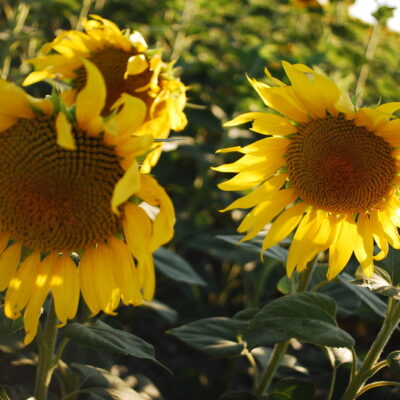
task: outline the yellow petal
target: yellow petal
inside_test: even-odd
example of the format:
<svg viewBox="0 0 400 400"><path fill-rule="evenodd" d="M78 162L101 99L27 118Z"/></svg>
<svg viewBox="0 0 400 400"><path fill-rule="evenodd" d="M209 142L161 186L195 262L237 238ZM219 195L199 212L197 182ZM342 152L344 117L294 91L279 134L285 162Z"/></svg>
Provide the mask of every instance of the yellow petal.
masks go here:
<svg viewBox="0 0 400 400"><path fill-rule="evenodd" d="M368 215L359 215L357 223L356 239L354 243L354 251L355 255L361 266L364 273L369 277L371 277L373 272L373 236L372 227Z"/></svg>
<svg viewBox="0 0 400 400"><path fill-rule="evenodd" d="M296 227L299 223L302 218L304 213L307 206L305 203L299 203L289 208L282 213L273 223L270 229L265 237L263 241L262 248L262 253L268 248L273 246L281 241L289 235Z"/></svg>
<svg viewBox="0 0 400 400"><path fill-rule="evenodd" d="M5 250L0 256L0 291L2 291L9 285L10 281L13 276L20 261L21 255L21 245L17 243L14 243Z"/></svg>
<svg viewBox="0 0 400 400"><path fill-rule="evenodd" d="M244 219L238 228L238 232L242 232L249 231L242 240L243 241L251 239L285 207L296 200L297 196L293 191L293 189L289 188L280 191L268 201L266 201L256 206Z"/></svg>
<svg viewBox="0 0 400 400"><path fill-rule="evenodd" d="M376 130L375 133L380 136L392 146L395 147L400 147L400 119L396 119L386 123L386 124Z"/></svg>
<svg viewBox="0 0 400 400"><path fill-rule="evenodd" d="M146 58L144 54L139 54L137 55L131 56L128 60L126 70L124 74L124 79L127 79L129 75L136 75L140 74L146 70L149 66L149 65Z"/></svg>
<svg viewBox="0 0 400 400"><path fill-rule="evenodd" d="M137 163L135 161L125 172L123 176L115 185L114 190L111 201L111 206L112 210L115 214L119 215L118 207L125 202L134 194L139 190L140 186L140 174Z"/></svg>
<svg viewBox="0 0 400 400"><path fill-rule="evenodd" d="M109 133L110 139L107 135L106 142L110 144L115 144L127 137L127 135L131 134L142 124L147 112L147 108L144 102L139 98L123 93L110 109L119 109L118 113L107 122L105 128L107 133Z"/></svg>
<svg viewBox="0 0 400 400"><path fill-rule="evenodd" d="M42 306L49 292L50 286L50 279L54 265L55 265L57 256L55 253L50 253L43 261L39 263L36 276L34 280L31 295L24 313L24 326L26 333L24 340L24 344L26 345L30 343L36 335L40 315Z"/></svg>
<svg viewBox="0 0 400 400"><path fill-rule="evenodd" d="M22 86L28 86L43 80L47 79L51 74L48 73L50 72L46 70L42 70L40 71L34 71L29 74L24 80L22 83Z"/></svg>
<svg viewBox="0 0 400 400"><path fill-rule="evenodd" d="M13 116L0 113L0 132L5 130L11 127L18 121L18 117Z"/></svg>
<svg viewBox="0 0 400 400"><path fill-rule="evenodd" d="M4 309L5 315L9 318L15 319L19 317L22 309L26 306L33 289L34 289L32 283L36 279L38 266L40 262L40 253L34 252L26 258L15 274L12 278L8 286L7 292L6 292Z"/></svg>
<svg viewBox="0 0 400 400"><path fill-rule="evenodd" d="M340 273L347 264L353 251L357 233L357 226L352 216L343 218L337 222L337 230L335 238L329 249L329 266L327 274L327 279L330 280Z"/></svg>
<svg viewBox="0 0 400 400"><path fill-rule="evenodd" d="M381 225L381 223L378 218L378 212L373 210L370 214L370 221L372 229L374 239L381 251L376 255L373 258L378 261L386 257L389 250L388 243L387 238L386 240L385 234Z"/></svg>
<svg viewBox="0 0 400 400"><path fill-rule="evenodd" d="M141 305L143 301L140 288L138 273L135 266L133 258L128 246L125 243L113 236L108 239L108 242L110 247L113 252L114 262L112 265L115 281L121 292L121 296L124 303L125 304Z"/></svg>
<svg viewBox="0 0 400 400"><path fill-rule="evenodd" d="M159 211L153 222L153 228L149 246L150 250L153 251L169 241L172 238L174 231L173 227L175 222L175 214L173 205L171 200L163 188L159 185L155 179L148 175L141 175L141 184L140 189L137 193L137 196L149 204L153 206L159 207Z"/></svg>
<svg viewBox="0 0 400 400"><path fill-rule="evenodd" d="M53 273L50 285L54 300L56 314L62 326L66 324L67 320L74 318L77 310L80 292L79 287L79 282L78 269L68 254L63 254L57 261L53 270Z"/></svg>
<svg viewBox="0 0 400 400"><path fill-rule="evenodd" d="M76 145L74 137L72 133L72 129L71 125L67 119L66 115L62 112L59 112L56 119L57 144L61 147L70 150L76 150Z"/></svg>
<svg viewBox="0 0 400 400"><path fill-rule="evenodd" d="M137 262L138 273L141 286L143 286L143 296L145 300L151 300L154 294L155 286L155 276L153 260L150 248L150 242L152 234L152 229L151 220L143 209L131 203L127 203L124 208L123 228L125 237L128 245Z"/></svg>
<svg viewBox="0 0 400 400"><path fill-rule="evenodd" d="M105 104L106 94L106 89L104 80L102 75L95 65L86 59L82 58L81 60L85 67L87 74L86 85L78 94L76 100L76 117L81 128L93 136L99 134L103 129L103 120L101 117L101 112Z"/></svg>
<svg viewBox="0 0 400 400"><path fill-rule="evenodd" d="M236 200L227 207L220 212L223 212L237 208L250 208L266 200L270 197L278 190L282 187L287 177L285 174L281 174L271 178L258 187L254 190L248 194Z"/></svg>
<svg viewBox="0 0 400 400"><path fill-rule="evenodd" d="M252 130L259 133L267 135L286 135L294 133L297 131L297 128L292 124L287 119L275 114L266 113L260 112L251 112L243 114L224 124L224 126L233 126L253 121Z"/></svg>
<svg viewBox="0 0 400 400"><path fill-rule="evenodd" d="M28 96L23 89L10 82L0 79L0 110L1 114L9 115L9 116L21 118L33 118L34 114L31 108L30 104L28 100Z"/></svg>

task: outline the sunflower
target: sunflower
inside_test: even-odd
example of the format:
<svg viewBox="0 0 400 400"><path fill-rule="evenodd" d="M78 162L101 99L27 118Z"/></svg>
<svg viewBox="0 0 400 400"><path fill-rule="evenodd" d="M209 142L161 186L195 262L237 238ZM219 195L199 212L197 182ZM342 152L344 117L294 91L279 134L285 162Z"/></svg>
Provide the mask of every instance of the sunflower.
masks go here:
<svg viewBox="0 0 400 400"><path fill-rule="evenodd" d="M160 51L149 50L145 41L138 31L131 33L129 31L121 32L115 24L108 20L94 15L91 19L83 22L85 32L73 30L63 32L50 43L45 44L40 51L41 56L29 60L37 70L28 75L23 84L29 85L47 78L59 78L70 81L72 89L63 93L64 100L69 104L73 103L77 95L85 85L87 78L82 59L89 59L100 71L105 81L107 92L106 100L102 111L103 115L107 115L111 107L124 92L141 99L147 105L147 113L141 125L134 134L139 135L151 134L156 139L163 139L167 138L171 130L180 131L186 126L187 120L183 110L186 103L186 86L174 76L173 62L167 63L163 62ZM161 146L160 142L154 142L153 150L142 164L143 172L147 173L156 164L161 153Z"/></svg>
<svg viewBox="0 0 400 400"><path fill-rule="evenodd" d="M329 264L327 278L332 279L346 266L353 252L365 274L371 277L374 260L381 260L388 254L388 244L395 248L400 248L400 239L397 228L400 224L400 202L398 198L400 146L400 120L391 114L400 108L400 103L390 103L371 108L355 109L348 96L340 91L332 81L302 64L292 65L283 61L283 66L291 84L287 85L275 78L266 70L272 85L249 79L252 85L267 106L273 109L278 113L252 112L240 115L225 125L232 126L253 121L252 131L268 136L244 147L238 146L220 150L220 152L238 152L244 155L235 162L217 167L216 171L237 173L234 177L218 186L223 190L234 191L254 189L228 206L224 211L236 208L252 208L238 227L238 231L246 234L242 240L248 240L256 236L267 224L272 223L263 241L262 251L275 245L295 231L287 258L287 272L289 277L295 269L301 272L318 253L329 249ZM374 255L374 242L380 251Z"/></svg>
<svg viewBox="0 0 400 400"><path fill-rule="evenodd" d="M87 75L86 84L77 96L75 106L69 110L58 98L34 99L12 83L0 80L0 166L2 171L0 182L0 290L6 290L4 308L6 317L16 319L24 309L25 344L30 343L36 334L42 305L50 292L54 300L56 314L62 326L76 315L80 291L93 316L101 311L112 315L120 303L137 305L153 297L155 282L152 252L170 239L173 233L174 213L172 203L164 190L153 177L140 172L137 161L152 149L153 136L132 136L131 131L141 124L146 114L146 104L138 98L124 93L111 108L112 114L104 120L101 115L106 99L106 89L102 76L95 66L87 60L83 60ZM151 217L145 209L153 211Z"/></svg>

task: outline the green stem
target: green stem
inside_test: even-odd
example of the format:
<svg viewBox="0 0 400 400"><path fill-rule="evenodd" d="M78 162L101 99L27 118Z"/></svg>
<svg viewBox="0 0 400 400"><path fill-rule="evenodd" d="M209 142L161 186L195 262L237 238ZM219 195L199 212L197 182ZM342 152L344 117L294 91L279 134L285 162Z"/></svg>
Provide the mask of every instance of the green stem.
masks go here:
<svg viewBox="0 0 400 400"><path fill-rule="evenodd" d="M274 375L283 357L286 353L289 344L289 340L284 342L278 343L274 346L270 359L268 360L268 364L262 376L261 381L254 391L254 395L261 395L267 391ZM316 264L316 258L309 262L305 270L300 273L298 281L297 292L301 292L306 291Z"/></svg>
<svg viewBox="0 0 400 400"><path fill-rule="evenodd" d="M390 386L400 386L400 384L399 382L389 381L379 381L366 385L358 392L357 397L358 397L364 393L369 390L377 387Z"/></svg>
<svg viewBox="0 0 400 400"><path fill-rule="evenodd" d="M56 364L54 356L54 351L57 333L57 318L56 316L53 302L51 301L43 333L38 337L39 353L38 366L37 364L35 387L34 394L35 400L46 400L49 386L54 368Z"/></svg>
<svg viewBox="0 0 400 400"><path fill-rule="evenodd" d="M360 368L353 378L350 381L348 386L345 391L341 400L353 400L357 398L366 382L373 374L376 370L376 366L380 356L384 348L400 321L400 304L395 302L391 299L389 299L387 313L380 331L371 347Z"/></svg>
<svg viewBox="0 0 400 400"><path fill-rule="evenodd" d="M289 341L285 341L277 344L274 347L266 369L265 370L261 381L254 391L255 396L260 396L264 394L268 389L274 375L283 357L286 353L287 348L289 344Z"/></svg>
<svg viewBox="0 0 400 400"><path fill-rule="evenodd" d="M337 369L335 366L332 371L332 374L330 386L328 395L327 400L331 400L334 392L336 382L337 374Z"/></svg>

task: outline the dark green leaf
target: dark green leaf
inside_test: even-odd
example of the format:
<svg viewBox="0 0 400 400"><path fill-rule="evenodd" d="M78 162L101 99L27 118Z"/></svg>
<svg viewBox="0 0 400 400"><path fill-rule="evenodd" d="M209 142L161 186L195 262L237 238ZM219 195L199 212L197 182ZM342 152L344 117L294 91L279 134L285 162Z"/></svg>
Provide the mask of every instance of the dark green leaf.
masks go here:
<svg viewBox="0 0 400 400"><path fill-rule="evenodd" d="M6 391L3 387L0 387L0 400L10 400L10 399Z"/></svg>
<svg viewBox="0 0 400 400"><path fill-rule="evenodd" d="M240 327L247 323L240 321L222 317L214 317L195 321L169 331L169 332L187 344L195 348L214 355L223 356L235 356L240 355L244 348L244 344L239 342L240 332Z"/></svg>
<svg viewBox="0 0 400 400"><path fill-rule="evenodd" d="M142 339L128 332L116 329L99 320L87 325L76 323L74 323L67 325L64 331L65 336L66 336L75 342L93 349L113 352L151 360L158 363L155 357L153 346Z"/></svg>
<svg viewBox="0 0 400 400"><path fill-rule="evenodd" d="M154 299L150 302L144 302L143 307L146 307L152 310L161 316L167 321L173 324L177 321L178 317L178 312L174 309L163 303Z"/></svg>
<svg viewBox="0 0 400 400"><path fill-rule="evenodd" d="M375 294L366 288L355 285L349 282L353 280L352 276L346 273L342 273L342 274L338 276L338 279L352 291L366 304L378 315L384 317L386 314L386 304Z"/></svg>
<svg viewBox="0 0 400 400"><path fill-rule="evenodd" d="M391 352L387 357L387 361L389 366L391 370L399 380L400 378L400 351L393 351L395 352Z"/></svg>
<svg viewBox="0 0 400 400"><path fill-rule="evenodd" d="M154 254L154 259L157 270L170 278L174 280L191 284L198 285L206 286L207 284L193 269L183 258L172 252L164 248L159 248Z"/></svg>
<svg viewBox="0 0 400 400"><path fill-rule="evenodd" d="M1 312L0 321L0 336L7 336L12 334L18 331L23 329L23 322L22 318L19 318L15 320L10 319L4 316L2 311L0 311Z"/></svg>
<svg viewBox="0 0 400 400"><path fill-rule="evenodd" d="M273 390L268 399L273 400L278 400L282 399L291 400L314 400L315 396L315 387L311 382L303 380L298 379L286 378L288 379L283 379L277 382L273 389Z"/></svg>
<svg viewBox="0 0 400 400"><path fill-rule="evenodd" d="M261 309L254 318L251 325L255 327L264 327L274 329L291 337L294 337L300 340L316 344L334 347L349 347L353 346L354 342L353 338L346 332L340 329L336 323L336 305L333 299L325 295L314 293L297 293L290 295L284 296L269 303Z"/></svg>

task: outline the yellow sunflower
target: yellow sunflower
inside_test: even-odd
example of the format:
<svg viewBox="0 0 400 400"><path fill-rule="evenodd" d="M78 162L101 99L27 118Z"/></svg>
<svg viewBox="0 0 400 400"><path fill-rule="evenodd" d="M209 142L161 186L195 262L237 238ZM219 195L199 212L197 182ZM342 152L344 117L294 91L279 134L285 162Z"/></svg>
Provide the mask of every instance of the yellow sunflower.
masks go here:
<svg viewBox="0 0 400 400"><path fill-rule="evenodd" d="M220 152L238 152L244 155L235 162L217 167L216 171L237 173L233 178L219 185L222 190L238 191L250 189L254 190L230 204L224 211L236 208L252 208L238 228L238 232L247 232L242 240L248 240L256 236L268 223L273 222L263 241L262 251L276 244L296 230L288 253L287 270L289 277L295 269L302 271L319 252L329 249L328 279L335 277L347 264L353 252L365 273L369 276L373 273L373 260L380 260L388 254L388 244L395 248L400 248L400 237L397 229L400 225L400 202L398 198L400 145L400 120L391 114L400 107L400 103L389 103L373 108L355 109L348 96L340 92L336 85L326 77L301 64L292 65L283 61L283 66L291 84L287 85L275 78L266 70L273 86L251 79L251 83L266 105L279 113L250 112L239 116L225 125L232 126L253 121L252 130L268 136L244 147L239 146L220 150ZM374 256L374 242L381 251Z"/></svg>
<svg viewBox="0 0 400 400"><path fill-rule="evenodd" d="M61 325L75 316L80 293L94 316L101 310L112 315L120 303L138 305L143 299L150 300L154 294L155 282L152 252L170 239L173 233L174 213L172 203L162 187L151 176L140 173L137 157L143 157L152 148L153 136L132 136L131 131L141 124L146 114L146 104L141 100L127 94L122 95L110 109L114 112L105 120L101 115L106 99L106 89L101 73L88 60L82 60L86 70L86 84L77 96L75 107L69 110L59 101L48 99L34 99L12 83L0 80L0 167L2 171L0 184L0 290L6 290L4 310L7 317L15 319L24 311L25 343L30 343L36 334L41 308L49 293L53 296L56 314ZM153 216L149 216L145 209L151 209ZM79 260L78 266L72 259Z"/></svg>
<svg viewBox="0 0 400 400"><path fill-rule="evenodd" d="M24 80L24 85L29 85L47 78L54 78L69 79L73 88L63 94L65 103L72 104L78 94L86 84L86 70L83 65L83 59L88 59L99 69L103 76L107 90L107 98L102 111L103 115L108 114L111 107L123 92L144 100L148 110L143 122L134 134L141 135L151 134L155 139L163 139L167 138L171 130L180 131L186 126L187 120L183 110L186 103L186 87L179 79L174 76L173 62L167 63L163 62L160 51L149 50L145 41L138 31L131 33L129 31L121 32L115 24L108 20L97 16L92 16L93 19L83 21L84 32L72 30L63 32L50 43L45 44L42 48L39 57L28 60L37 68ZM153 150L142 164L142 170L147 174L156 163L161 153L161 142L153 143Z"/></svg>

